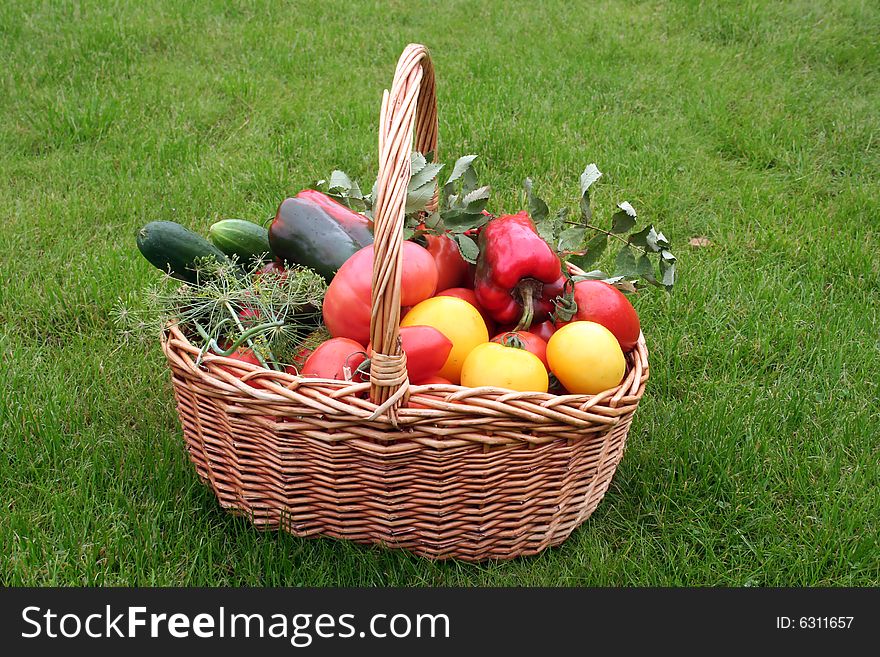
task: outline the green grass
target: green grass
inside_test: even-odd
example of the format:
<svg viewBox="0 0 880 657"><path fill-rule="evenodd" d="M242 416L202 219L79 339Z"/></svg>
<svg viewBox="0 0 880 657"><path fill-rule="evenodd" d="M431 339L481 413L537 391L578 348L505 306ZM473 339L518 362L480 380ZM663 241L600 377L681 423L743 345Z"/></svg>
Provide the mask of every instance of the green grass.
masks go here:
<svg viewBox="0 0 880 657"><path fill-rule="evenodd" d="M13 1L0 3L0 444L0 583L39 585L880 585L880 405L877 401L880 337L880 6L871 2L708 3L620 2L441 3L257 2L71 2ZM255 531L246 521L223 513L186 458L161 349L122 342L109 315L118 298L143 287L156 274L134 248L134 231L149 220L170 218L202 231L221 217L264 218L286 197L338 167L368 182L375 176L378 105L404 44L423 41L433 50L439 83L441 155L481 154L481 177L496 189L490 208L516 210L525 176L552 205L576 199L578 173L592 161L606 174L593 197L605 221L614 202L628 200L670 237L682 277L675 295L645 294L636 300L651 353L652 377L632 427L628 450L598 511L566 543L535 558L488 564L434 563L395 551ZM714 247L688 247L694 236L708 236Z"/></svg>

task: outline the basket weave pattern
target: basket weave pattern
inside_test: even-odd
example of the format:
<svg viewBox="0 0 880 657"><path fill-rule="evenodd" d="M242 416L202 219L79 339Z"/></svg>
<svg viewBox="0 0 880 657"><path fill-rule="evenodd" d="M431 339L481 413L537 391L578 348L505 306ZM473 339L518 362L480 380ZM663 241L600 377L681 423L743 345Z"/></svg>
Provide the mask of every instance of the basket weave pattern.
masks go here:
<svg viewBox="0 0 880 657"><path fill-rule="evenodd" d="M472 561L534 554L563 540L592 513L605 494L624 449L629 426L648 379L648 359L643 338L627 357L626 376L620 385L597 395L563 395L444 385L410 386L398 340L401 242L410 148L436 152L437 119L433 69L425 47L411 44L400 58L392 89L383 96L379 141L380 165L375 214L375 258L371 339L376 351L369 384L304 378L209 354L198 360L199 351L175 325L168 328L161 343L171 369L177 407L188 451L200 477L212 488L224 508L247 515L257 527L285 530L302 537L318 535L403 548L430 558L457 558Z"/></svg>

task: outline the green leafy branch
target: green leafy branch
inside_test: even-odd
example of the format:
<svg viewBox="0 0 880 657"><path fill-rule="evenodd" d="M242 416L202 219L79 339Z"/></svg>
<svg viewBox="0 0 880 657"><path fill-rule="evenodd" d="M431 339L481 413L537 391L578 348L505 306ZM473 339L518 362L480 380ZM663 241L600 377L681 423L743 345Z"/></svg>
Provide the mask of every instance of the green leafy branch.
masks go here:
<svg viewBox="0 0 880 657"><path fill-rule="evenodd" d="M372 217L372 197L375 193L375 184L372 194L364 195L358 183L350 178L345 172L338 170L333 170L328 180L321 179L315 182L313 187L324 192L352 210L365 214Z"/></svg>
<svg viewBox="0 0 880 657"><path fill-rule="evenodd" d="M406 217L404 239L417 239L422 236L446 234L456 242L464 260L475 264L479 249L476 242L469 233L487 222L490 216L484 213L490 196L490 188L479 184L474 165L477 155L468 155L461 157L454 163L451 173L441 188L439 175L446 165L434 162L433 153L423 154L414 151L411 156L411 169L405 209ZM372 219L376 188L375 182L370 194L363 194L359 185L343 172L335 169L328 180L319 180L315 186L353 210L364 214ZM438 207L432 207L435 191L438 196Z"/></svg>
<svg viewBox="0 0 880 657"><path fill-rule="evenodd" d="M440 198L440 209L425 218L425 225L434 234L447 234L457 245L465 261L474 264L479 254L479 248L473 236L474 232L489 220L490 215L485 212L491 191L489 186L480 186L474 165L477 155L466 155L457 160L449 177L442 188Z"/></svg>
<svg viewBox="0 0 880 657"><path fill-rule="evenodd" d="M648 284L670 291L674 288L676 259L665 236L650 224L636 230L638 218L635 208L627 201L619 203L607 229L595 224L590 195L591 188L603 175L595 164L589 164L580 176L579 212L573 215L567 206L552 214L546 202L534 193L532 179L526 178L524 185L529 213L542 237L570 262L587 273L579 278L606 280L627 292ZM440 188L439 176L445 165L433 162L433 153L411 155L411 176L408 187L406 208L405 239L418 239L426 234L447 235L454 240L466 262L475 263L479 254L479 247L474 237L477 230L492 217L485 212L490 195L490 186L480 186L474 166L477 155L466 155L456 161L449 176ZM333 171L328 181L319 181L330 195L349 207L371 217L376 190L375 182L370 194L364 195L356 182L343 172ZM613 242L621 245L615 254L611 273L594 268ZM438 191L439 207L433 207L434 191Z"/></svg>
<svg viewBox="0 0 880 657"><path fill-rule="evenodd" d="M593 211L590 198L590 189L603 175L594 164L589 164L580 177L579 220L570 219L568 207L562 208L552 216L546 203L534 194L532 181L527 178L524 185L530 213L542 237L560 252L561 256L587 273L574 280L604 280L626 291L632 291L646 283L672 291L675 280L675 256L671 253L668 239L650 224L634 232L638 219L636 211L629 202L623 201L617 205L618 210L612 215L610 229L603 228L593 223ZM600 269L593 269L613 241L623 244L614 257L614 271L610 274Z"/></svg>

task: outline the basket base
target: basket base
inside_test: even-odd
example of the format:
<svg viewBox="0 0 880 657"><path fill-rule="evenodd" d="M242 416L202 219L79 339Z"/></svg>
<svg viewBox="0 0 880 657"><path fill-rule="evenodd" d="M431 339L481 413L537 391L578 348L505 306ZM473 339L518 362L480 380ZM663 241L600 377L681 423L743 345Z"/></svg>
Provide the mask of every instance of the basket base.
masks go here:
<svg viewBox="0 0 880 657"><path fill-rule="evenodd" d="M592 397L453 388L421 398L436 405L402 410L399 428L380 418L374 422L364 419L366 402L354 393L350 384L298 378L231 361L245 372L231 374L229 360L207 358L197 365L198 350L174 327L162 344L172 370L172 383L188 452L199 476L209 485L224 509L247 516L257 528L283 530L300 537L322 536L401 549L429 558L477 561L532 555L563 541L593 513L605 494L624 451L628 431L648 376L647 355L643 341L628 356L629 368L619 387Z"/></svg>
<svg viewBox="0 0 880 657"><path fill-rule="evenodd" d="M467 561L501 560L532 555L562 543L593 513L606 492L624 450L629 423L627 419L597 440L558 440L535 447L509 447L488 451L470 446L447 450L419 450L417 459L407 452L396 458L366 454L345 442L330 443L303 435L265 432L255 441L243 435L224 448L223 439L185 428L184 432L190 456L201 479L212 489L224 509L246 517L260 530L280 529L301 538L326 537L405 550L432 560L457 559ZM277 479L265 477L265 464L255 457L260 453L279 454ZM217 458L234 450L239 470L228 468L229 458Z"/></svg>

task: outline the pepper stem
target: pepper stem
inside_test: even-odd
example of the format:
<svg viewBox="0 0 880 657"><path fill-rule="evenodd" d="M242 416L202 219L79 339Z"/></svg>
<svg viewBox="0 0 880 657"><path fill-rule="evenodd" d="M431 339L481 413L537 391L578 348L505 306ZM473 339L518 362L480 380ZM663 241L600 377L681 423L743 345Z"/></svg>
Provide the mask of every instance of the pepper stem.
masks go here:
<svg viewBox="0 0 880 657"><path fill-rule="evenodd" d="M542 287L541 283L533 279L523 279L517 285L515 289L516 294L523 308L523 312L519 321L513 331L525 330L529 328L534 318L534 305L536 300L539 296Z"/></svg>

